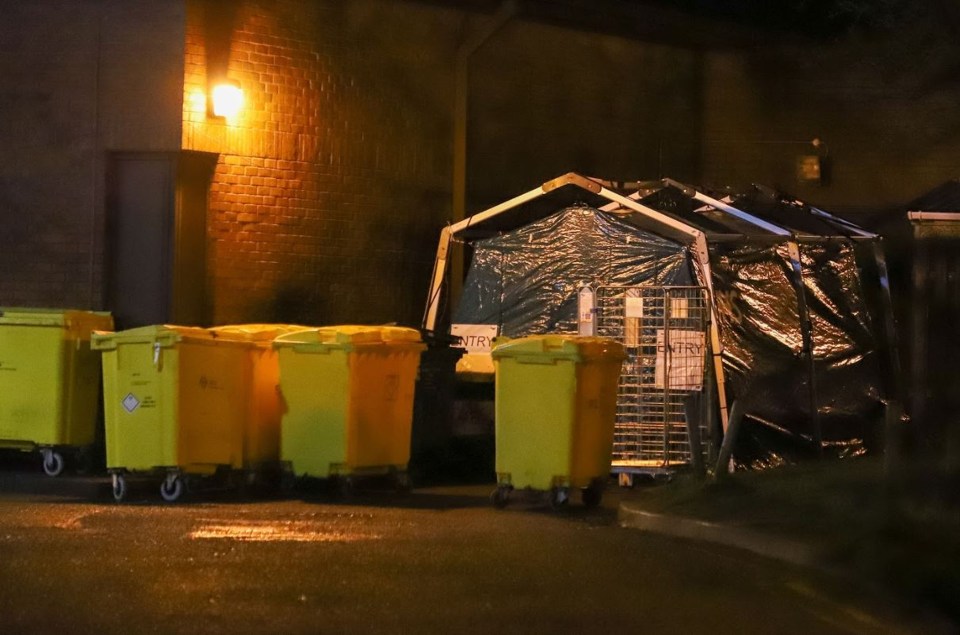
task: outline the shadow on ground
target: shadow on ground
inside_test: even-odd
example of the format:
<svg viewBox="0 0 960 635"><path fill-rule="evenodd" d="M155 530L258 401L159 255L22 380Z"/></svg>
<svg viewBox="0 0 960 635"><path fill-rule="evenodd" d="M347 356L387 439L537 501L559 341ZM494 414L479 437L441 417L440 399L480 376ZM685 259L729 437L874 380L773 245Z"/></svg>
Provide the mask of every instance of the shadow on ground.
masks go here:
<svg viewBox="0 0 960 635"><path fill-rule="evenodd" d="M935 609L960 623L960 473L928 463L905 464L894 472L885 471L881 458L863 458L784 467L761 472L739 472L720 482L680 476L670 485L633 490L624 499L642 511L708 521L802 542L815 548L823 565L850 571L865 580L878 583L915 602Z"/></svg>

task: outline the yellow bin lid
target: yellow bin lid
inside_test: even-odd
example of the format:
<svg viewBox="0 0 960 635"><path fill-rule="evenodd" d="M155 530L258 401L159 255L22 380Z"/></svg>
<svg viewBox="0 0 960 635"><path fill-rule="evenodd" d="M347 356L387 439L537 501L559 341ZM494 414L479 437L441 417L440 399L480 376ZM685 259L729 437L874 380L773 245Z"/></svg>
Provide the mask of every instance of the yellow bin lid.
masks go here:
<svg viewBox="0 0 960 635"><path fill-rule="evenodd" d="M310 351L319 352L338 349L348 350L358 346L388 343L421 343L420 333L416 329L391 326L340 325L326 327L310 328L281 335L274 340L273 347L278 348L291 346L302 352Z"/></svg>
<svg viewBox="0 0 960 635"><path fill-rule="evenodd" d="M574 361L583 361L595 359L606 359L621 360L625 358L625 352L622 344L612 339L599 337L557 334L535 335L518 338L497 337L492 352L493 359L506 358L516 358L520 361L556 360L563 359Z"/></svg>
<svg viewBox="0 0 960 635"><path fill-rule="evenodd" d="M96 350L108 350L115 349L118 345L139 344L146 343L169 347L185 340L208 343L216 342L214 335L205 328L174 325L152 325L108 333L98 332L93 335L91 347Z"/></svg>
<svg viewBox="0 0 960 635"><path fill-rule="evenodd" d="M225 325L208 329L215 337L232 340L262 343L270 343L278 336L310 328L300 325L261 323Z"/></svg>
<svg viewBox="0 0 960 635"><path fill-rule="evenodd" d="M417 330L412 328L395 326L381 326L377 328L380 333L381 339L386 342L413 342L418 343L422 342L421 333Z"/></svg>
<svg viewBox="0 0 960 635"><path fill-rule="evenodd" d="M0 325L55 327L67 329L76 339L87 339L93 330L108 330L113 328L113 322L112 315L108 312L101 312L71 309L0 307Z"/></svg>

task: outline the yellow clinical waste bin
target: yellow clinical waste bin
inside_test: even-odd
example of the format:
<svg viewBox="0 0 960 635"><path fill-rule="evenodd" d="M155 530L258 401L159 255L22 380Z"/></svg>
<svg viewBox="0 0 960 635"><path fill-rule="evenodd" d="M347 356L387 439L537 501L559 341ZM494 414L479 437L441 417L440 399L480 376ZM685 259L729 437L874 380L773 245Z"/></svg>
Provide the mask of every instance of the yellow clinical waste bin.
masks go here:
<svg viewBox="0 0 960 635"><path fill-rule="evenodd" d="M279 336L273 343L279 354L281 393L285 408L281 429L281 457L289 474L296 477L336 478L342 494L350 493L355 475L394 474L398 488L409 487L406 469L409 461L414 393L421 352L426 349L416 329L397 327L348 325L310 329Z"/></svg>
<svg viewBox="0 0 960 635"><path fill-rule="evenodd" d="M305 326L281 324L240 324L220 326L209 329L220 340L232 340L250 344L246 359L251 375L250 391L244 396L247 408L244 425L243 446L243 464L248 481L280 472L280 427L282 416L282 405L279 392L279 355L272 345L273 340L280 335L306 329Z"/></svg>
<svg viewBox="0 0 960 635"><path fill-rule="evenodd" d="M161 496L171 503L183 494L185 477L209 476L218 472L240 470L243 466L244 432L248 411L247 395L251 392L252 380L249 359L252 343L218 337L208 329L169 325L159 325L94 335L92 348L102 351L107 467L113 478L113 493L117 501L123 500L127 492L126 474L131 473L161 474Z"/></svg>
<svg viewBox="0 0 960 635"><path fill-rule="evenodd" d="M98 415L100 356L90 350L91 331L114 328L110 313L75 310L0 307L0 446L28 451L39 450L43 457L43 469L50 476L61 474L65 464L65 455L80 455L89 450L95 440Z"/></svg>
<svg viewBox="0 0 960 635"><path fill-rule="evenodd" d="M495 368L495 432L497 487L491 498L497 507L506 506L512 489L521 488L549 491L551 504L556 507L567 504L571 488L581 488L584 505L591 506L599 504L610 467L620 370L625 354L621 344L610 339L569 335L538 335L514 339L498 338L492 351Z"/></svg>

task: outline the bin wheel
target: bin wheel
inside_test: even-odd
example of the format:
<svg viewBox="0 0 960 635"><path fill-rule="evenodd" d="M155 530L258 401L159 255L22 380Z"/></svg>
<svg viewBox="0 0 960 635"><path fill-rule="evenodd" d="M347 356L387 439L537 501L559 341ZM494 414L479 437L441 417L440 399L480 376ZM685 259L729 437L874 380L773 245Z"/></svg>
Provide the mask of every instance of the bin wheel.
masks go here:
<svg viewBox="0 0 960 635"><path fill-rule="evenodd" d="M335 485L335 490L338 497L344 500L350 500L355 496L356 490L354 477L349 476L340 476L336 478Z"/></svg>
<svg viewBox="0 0 960 635"><path fill-rule="evenodd" d="M509 499L513 488L508 485L499 485L491 494L491 500L495 508L502 509L506 507L509 502Z"/></svg>
<svg viewBox="0 0 960 635"><path fill-rule="evenodd" d="M551 507L555 510L563 509L569 502L569 490L565 487L555 487L550 490L550 495L549 495Z"/></svg>
<svg viewBox="0 0 960 635"><path fill-rule="evenodd" d="M281 472L279 479L279 487L281 495L290 495L293 491L296 485L296 476L291 470L285 470Z"/></svg>
<svg viewBox="0 0 960 635"><path fill-rule="evenodd" d="M633 475L629 473L624 472L618 474L618 485L623 488L633 489L635 485L635 480Z"/></svg>
<svg viewBox="0 0 960 635"><path fill-rule="evenodd" d="M42 450L43 460L43 469L46 474L51 477L55 477L59 475L64 471L65 463L63 456L58 452L48 449Z"/></svg>
<svg viewBox="0 0 960 635"><path fill-rule="evenodd" d="M582 489L581 494L582 501L585 507L594 508L598 506L602 500L604 485L601 480L595 480L590 483L590 485Z"/></svg>
<svg viewBox="0 0 960 635"><path fill-rule="evenodd" d="M160 494L164 501L169 502L174 502L178 500L183 493L184 487L183 479L177 474L170 474L161 482L160 489Z"/></svg>
<svg viewBox="0 0 960 635"><path fill-rule="evenodd" d="M120 503L126 498L128 491L126 478L123 474L113 473L112 475L112 491L115 502Z"/></svg>
<svg viewBox="0 0 960 635"><path fill-rule="evenodd" d="M394 486L397 493L402 494L409 494L412 489L412 482L409 474L405 471L397 471L394 475Z"/></svg>

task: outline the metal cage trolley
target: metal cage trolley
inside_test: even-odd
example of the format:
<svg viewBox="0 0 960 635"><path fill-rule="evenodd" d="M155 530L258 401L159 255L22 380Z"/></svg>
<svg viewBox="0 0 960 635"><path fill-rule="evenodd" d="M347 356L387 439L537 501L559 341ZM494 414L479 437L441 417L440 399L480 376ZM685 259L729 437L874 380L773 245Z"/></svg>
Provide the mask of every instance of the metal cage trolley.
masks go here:
<svg viewBox="0 0 960 635"><path fill-rule="evenodd" d="M707 291L704 287L686 286L601 286L596 289L596 333L622 342L626 353L619 382L611 471L617 475L621 486L632 486L637 475L668 479L676 469L694 464L694 451L704 458L710 429L707 404L711 401L708 389L708 333L710 314Z"/></svg>

